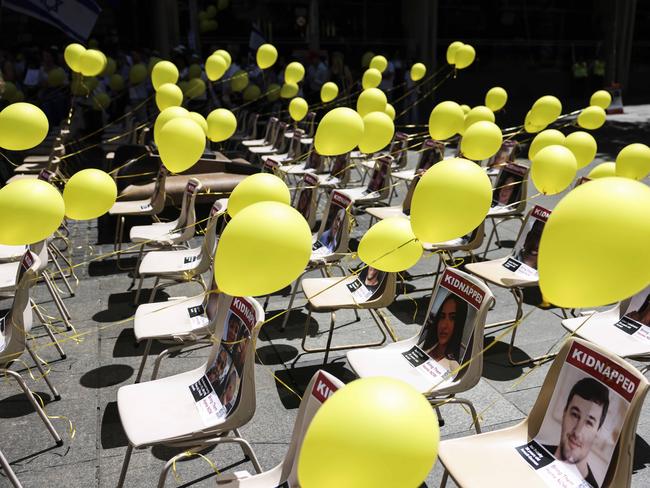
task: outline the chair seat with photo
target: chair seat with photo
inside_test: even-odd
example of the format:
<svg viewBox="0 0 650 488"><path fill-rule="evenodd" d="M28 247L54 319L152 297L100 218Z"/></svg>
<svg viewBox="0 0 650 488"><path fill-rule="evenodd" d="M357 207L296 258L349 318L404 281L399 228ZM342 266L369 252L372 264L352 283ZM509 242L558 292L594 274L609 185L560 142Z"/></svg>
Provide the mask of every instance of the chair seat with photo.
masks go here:
<svg viewBox="0 0 650 488"><path fill-rule="evenodd" d="M527 417L517 425L482 434L441 441L439 448L439 459L445 469L440 487L444 488L450 477L459 488L490 487L517 488L523 486L534 488L553 486L589 486L603 488L630 488L633 469L636 427L649 384L645 377L630 364L600 348L579 339L566 340L549 370L536 401Z"/></svg>
<svg viewBox="0 0 650 488"><path fill-rule="evenodd" d="M523 288L538 286L537 259L539 244L544 226L551 212L543 207L537 205L531 209L520 230L512 253L508 257L492 260L467 264L465 269L472 274L492 284L507 290L513 295L517 307L515 317L516 318L486 325L486 329L513 324L518 324L523 316ZM508 359L512 365L518 365L527 364L553 358L549 355L517 361L512 358L517 329L516 325L512 330L511 338L508 349Z"/></svg>
<svg viewBox="0 0 650 488"><path fill-rule="evenodd" d="M308 428L314 416L322 404L332 395L345 385L338 379L325 371L318 370L311 379L301 400L296 420L294 426L288 450L282 462L270 470L257 474L252 475L245 471L238 471L234 473L224 473L217 476L216 481L217 488L261 488L290 487L299 486L297 473L298 469L298 458L303 441Z"/></svg>
<svg viewBox="0 0 650 488"><path fill-rule="evenodd" d="M263 162L270 158L282 165L287 164L291 165L292 162L300 158L303 154L302 145L300 141L303 133L302 129L296 129L293 134L293 137L289 138L289 144L287 152L260 156Z"/></svg>
<svg viewBox="0 0 650 488"><path fill-rule="evenodd" d="M350 180L350 169L354 165L350 163L350 152L332 157L322 157L322 159L326 164L325 173L315 170L312 172L316 174L319 181L319 186L326 189L341 188L345 188Z"/></svg>
<svg viewBox="0 0 650 488"><path fill-rule="evenodd" d="M563 320L562 325L566 330L574 335L590 342L622 358L650 363L650 291L650 287L623 301L608 310L602 311L583 312L583 316ZM650 370L650 364L640 369L643 374Z"/></svg>
<svg viewBox="0 0 650 488"><path fill-rule="evenodd" d="M366 173L370 170L374 169L376 159L387 156L392 157L391 168L392 171L398 171L402 169L407 165L408 157L408 150L407 150L409 138L408 134L401 132L396 132L390 145L387 151L381 151L375 154L366 155L366 159L360 162Z"/></svg>
<svg viewBox="0 0 650 488"><path fill-rule="evenodd" d="M425 172L432 166L444 158L445 147L442 142L431 139L426 139L419 150L419 159L414 169L404 169L392 172L392 177L395 179L404 181L409 183L414 179L416 174L420 174Z"/></svg>
<svg viewBox="0 0 650 488"><path fill-rule="evenodd" d="M327 363L330 351L334 351L375 346L379 346L385 343L387 330L393 341L396 339L379 309L387 307L394 302L396 291L396 273L385 273L362 263L362 268L359 274L343 277L308 278L302 279L301 286L307 300L308 315L305 322L305 328L301 344L304 353L315 353L324 352L323 364ZM336 323L336 312L343 309L350 309L356 311L362 309L367 310L381 333L381 340L369 343L360 343L331 346ZM308 347L306 343L310 325L312 313L330 313L330 324L325 347Z"/></svg>
<svg viewBox="0 0 650 488"><path fill-rule="evenodd" d="M261 158L266 155L271 155L280 154L286 151L289 145L287 141L284 137L284 133L288 125L284 122L278 122L276 130L272 140L269 144L258 146L248 147L248 151L253 155Z"/></svg>
<svg viewBox="0 0 650 488"><path fill-rule="evenodd" d="M467 405L472 413L472 423L480 434L479 421L471 401L455 397L460 393L470 390L477 384L482 375L483 359L480 355L483 345L483 330L487 313L494 300L492 293L483 282L463 272L448 268L444 272L431 298L423 327L418 335L376 349L366 348L347 352L348 362L359 377L386 376L404 381L422 393L435 407L444 397L444 404L451 403Z"/></svg>
<svg viewBox="0 0 650 488"><path fill-rule="evenodd" d="M377 159L368 185L364 187L347 188L338 190L351 199L354 207L365 207L379 202L388 198L388 206L392 199L391 170L391 157L386 156Z"/></svg>
<svg viewBox="0 0 650 488"><path fill-rule="evenodd" d="M249 443L240 436L239 429L253 417L256 404L255 396L254 351L257 335L264 318L262 307L253 298L235 298L224 295L220 299L213 338L214 342L207 362L198 368L168 377L121 387L117 394L118 410L123 427L129 442L117 487L124 486L130 460L134 448L139 449L159 445L186 449L184 455L200 452L211 446L227 443L235 443L239 445L258 473L263 471ZM169 460L162 469L157 487L164 486L167 474L176 462L176 457Z"/></svg>

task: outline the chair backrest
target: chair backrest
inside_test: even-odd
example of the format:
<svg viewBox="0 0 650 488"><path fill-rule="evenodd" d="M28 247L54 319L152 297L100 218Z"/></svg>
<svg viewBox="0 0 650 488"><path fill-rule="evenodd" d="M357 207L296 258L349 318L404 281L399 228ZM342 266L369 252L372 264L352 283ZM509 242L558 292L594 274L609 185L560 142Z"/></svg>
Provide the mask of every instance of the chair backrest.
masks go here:
<svg viewBox="0 0 650 488"><path fill-rule="evenodd" d="M279 122L277 131L276 136L273 143L273 148L279 152L277 153L284 153L287 148L288 142L287 144L287 139L284 135L287 129L288 124L284 122Z"/></svg>
<svg viewBox="0 0 650 488"><path fill-rule="evenodd" d="M457 392L465 391L476 385L481 378L483 366L483 357L478 355L483 347L484 326L488 311L494 301L494 296L485 283L469 274L453 268L446 268L438 282L431 297L422 329L417 337L417 342L410 357L420 361L408 361L416 367L430 361L430 367L425 370L435 379L450 381L443 387ZM456 371L460 366L466 364L462 370Z"/></svg>
<svg viewBox="0 0 650 488"><path fill-rule="evenodd" d="M303 125L305 132L304 137L310 138L314 136L315 124L316 112L312 111L308 113L303 121Z"/></svg>
<svg viewBox="0 0 650 488"><path fill-rule="evenodd" d="M307 158L305 162L305 169L311 169L318 173L322 173L324 170L324 157L320 155L312 144L311 148L308 152Z"/></svg>
<svg viewBox="0 0 650 488"><path fill-rule="evenodd" d="M314 375L309 383L301 400L292 435L288 450L282 463L282 472L279 483L288 482L288 487L298 486L298 479L297 475L298 465L298 458L302 444L308 428L314 416L323 403L338 390L345 386L341 380L322 370L318 370Z"/></svg>
<svg viewBox="0 0 650 488"><path fill-rule="evenodd" d="M525 166L514 163L505 163L501 168L496 179L495 186L493 190L492 203L492 207L499 206L508 206L512 212L522 213L526 210L527 186L529 168Z"/></svg>
<svg viewBox="0 0 650 488"><path fill-rule="evenodd" d="M405 215L410 215L410 211L411 205L412 200L415 189L423 173L416 173L413 179L410 183L408 187L407 192L404 199L402 203L402 210Z"/></svg>
<svg viewBox="0 0 650 488"><path fill-rule="evenodd" d="M270 117L267 123L264 138L264 142L271 143L274 138L277 125L279 121L277 117Z"/></svg>
<svg viewBox="0 0 650 488"><path fill-rule="evenodd" d="M529 438L538 451L541 445L552 455L568 450L574 459L570 469L577 473L574 468L580 457L587 461L587 469L598 487L625 488L631 486L636 429L643 402L649 387L648 380L633 366L622 359L591 343L572 337L564 343L548 372L536 401L525 422ZM570 436L563 425L565 418L578 418L587 426L573 428ZM580 445L579 451L567 442L567 437ZM559 462L560 470L570 463Z"/></svg>
<svg viewBox="0 0 650 488"><path fill-rule="evenodd" d="M294 129L290 144L288 150L287 155L289 159L296 159L302 155L302 148L301 139L305 132L301 129Z"/></svg>
<svg viewBox="0 0 650 488"><path fill-rule="evenodd" d="M205 376L189 387L200 411L205 415L204 407L208 407L209 416L203 416L207 426L205 432L210 432L210 424L217 426L220 431L229 426L235 428L244 424L253 417L255 410L255 386L254 365L256 340L260 328L264 320L264 310L255 299L248 297L233 297L220 293L217 305L217 321L213 338L214 342L208 361L204 364Z"/></svg>
<svg viewBox="0 0 650 488"><path fill-rule="evenodd" d="M416 165L415 173L424 172L430 168L430 167L444 159L445 146L442 142L431 139L426 139L422 144L420 151L420 156Z"/></svg>
<svg viewBox="0 0 650 488"><path fill-rule="evenodd" d="M166 183L167 171L164 165L161 163L155 179L153 192L152 193L149 204L153 213L158 214L164 209L166 196Z"/></svg>
<svg viewBox="0 0 650 488"><path fill-rule="evenodd" d="M196 221L195 204L197 194L202 186L200 181L195 178L188 179L182 198L181 212L177 221L176 230L182 234L177 238L173 240L180 242L185 242L193 237L195 233L194 225Z"/></svg>
<svg viewBox="0 0 650 488"><path fill-rule="evenodd" d="M259 113L252 113L248 120L248 125L247 132L248 138L252 139L256 139L257 137L259 117L260 117Z"/></svg>
<svg viewBox="0 0 650 488"><path fill-rule="evenodd" d="M325 209L318 234L312 248L314 252L323 248L323 252L336 254L347 252L348 248L351 223L350 212L350 208L352 201L349 197L335 190L330 193L330 199Z"/></svg>
<svg viewBox="0 0 650 488"><path fill-rule="evenodd" d="M392 159L390 156L387 156L376 159L375 166L367 187L368 192L378 192L380 200L381 199L387 198L392 190L391 185L391 167Z"/></svg>
<svg viewBox="0 0 650 488"><path fill-rule="evenodd" d="M304 176L302 181L299 185L296 197L296 203L295 207L303 216L309 225L310 229L312 229L315 223L318 197L318 191L319 179L314 175L307 172Z"/></svg>
<svg viewBox="0 0 650 488"><path fill-rule="evenodd" d="M389 273L378 270L362 262L362 268L359 274L346 284L356 303L361 308L369 308L374 309L387 307L394 301L396 293L396 281L397 273Z"/></svg>
<svg viewBox="0 0 650 488"><path fill-rule="evenodd" d="M17 285L10 310L4 317L0 318L0 368L4 368L8 363L18 358L25 351L25 333L31 329L32 321L32 312L29 292L30 288L36 284L38 279L38 269L40 265L38 257L28 250L23 256L18 268L16 281Z"/></svg>
<svg viewBox="0 0 650 488"><path fill-rule="evenodd" d="M349 180L350 176L350 152L344 154L331 157L328 157L329 165L329 172L332 178L338 178L340 182L339 181L339 186L345 186Z"/></svg>
<svg viewBox="0 0 650 488"><path fill-rule="evenodd" d="M396 132L393 139L389 149L389 155L393 157L393 163L397 169L403 169L407 164L408 160L407 155L408 157L407 145L408 147L408 134L401 132Z"/></svg>
<svg viewBox="0 0 650 488"><path fill-rule="evenodd" d="M500 148L495 155L488 159L487 164L487 168L498 167L515 161L518 150L518 143L511 139L510 139L503 142Z"/></svg>
<svg viewBox="0 0 650 488"><path fill-rule="evenodd" d="M201 250L199 256L199 264L191 271L194 276L205 273L211 267L217 244L217 234L220 228L217 224L220 218L225 219L225 214L227 207L227 199L217 199L211 207L209 218L206 224L204 237L201 246Z"/></svg>
<svg viewBox="0 0 650 488"><path fill-rule="evenodd" d="M508 269L522 273L526 273L536 277L537 264L539 245L541 237L546 221L550 215L551 211L536 204L529 212L521 228L511 254L503 266Z"/></svg>

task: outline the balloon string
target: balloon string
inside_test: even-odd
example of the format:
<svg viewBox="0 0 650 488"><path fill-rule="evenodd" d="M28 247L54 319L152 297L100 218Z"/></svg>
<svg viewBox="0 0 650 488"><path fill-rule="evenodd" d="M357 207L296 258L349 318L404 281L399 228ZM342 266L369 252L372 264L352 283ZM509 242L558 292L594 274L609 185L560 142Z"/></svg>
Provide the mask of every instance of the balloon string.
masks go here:
<svg viewBox="0 0 650 488"><path fill-rule="evenodd" d="M424 94L418 98L415 102L408 106L401 112L396 116L396 119L402 116L411 110L420 103L436 91L444 82L450 78L454 71L451 71L445 76L429 90Z"/></svg>
<svg viewBox="0 0 650 488"><path fill-rule="evenodd" d="M67 154L63 155L58 159L64 160L74 156L76 156L91 149L101 146L108 143L114 142L147 126L150 122L145 122L121 134L119 134L103 141L85 147L77 151Z"/></svg>

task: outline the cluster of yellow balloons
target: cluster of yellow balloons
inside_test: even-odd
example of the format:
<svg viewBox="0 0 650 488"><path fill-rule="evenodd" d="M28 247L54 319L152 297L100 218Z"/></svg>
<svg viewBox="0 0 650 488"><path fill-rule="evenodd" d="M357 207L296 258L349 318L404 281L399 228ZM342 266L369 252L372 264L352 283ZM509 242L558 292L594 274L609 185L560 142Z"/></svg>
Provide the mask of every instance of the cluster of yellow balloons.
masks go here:
<svg viewBox="0 0 650 488"><path fill-rule="evenodd" d="M447 63L458 69L464 69L470 66L474 61L476 56L476 52L473 46L465 44L460 41L453 41L448 47L446 54Z"/></svg>
<svg viewBox="0 0 650 488"><path fill-rule="evenodd" d="M284 83L281 88L280 92L280 96L286 99L290 99L296 96L299 91L298 83L302 81L305 75L305 70L303 65L299 62L293 61L286 66L284 74Z"/></svg>

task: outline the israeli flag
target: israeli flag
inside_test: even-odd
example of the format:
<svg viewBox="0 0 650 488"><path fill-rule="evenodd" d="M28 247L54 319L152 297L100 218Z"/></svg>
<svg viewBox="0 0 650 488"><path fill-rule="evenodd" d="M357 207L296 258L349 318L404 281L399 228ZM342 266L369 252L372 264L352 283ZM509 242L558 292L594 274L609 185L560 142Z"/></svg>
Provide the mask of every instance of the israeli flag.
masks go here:
<svg viewBox="0 0 650 488"><path fill-rule="evenodd" d="M86 41L91 33L101 9L93 0L3 0L3 6L32 17L37 18L59 29L77 41Z"/></svg>

